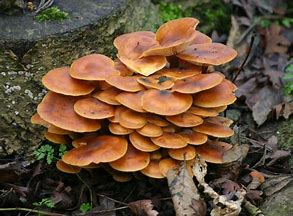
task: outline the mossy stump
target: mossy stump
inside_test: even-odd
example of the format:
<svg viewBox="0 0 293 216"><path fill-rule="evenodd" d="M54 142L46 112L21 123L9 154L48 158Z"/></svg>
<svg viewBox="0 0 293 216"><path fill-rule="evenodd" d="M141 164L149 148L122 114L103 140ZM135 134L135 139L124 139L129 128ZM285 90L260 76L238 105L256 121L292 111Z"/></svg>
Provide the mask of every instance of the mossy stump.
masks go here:
<svg viewBox="0 0 293 216"><path fill-rule="evenodd" d="M35 126L30 123L30 118L36 110L36 106L40 101L46 91L41 84L41 77L49 70L61 66L70 65L74 59L87 54L94 53L99 53L109 55L114 55L113 40L116 36L126 32L141 30L151 30L158 20L156 16L156 10L149 0L110 0L106 1L98 0L65 0L61 1L55 1L55 6L69 13L69 18L63 21L55 21L37 22L33 16L27 14L15 15L12 16L0 15L0 98L1 102L0 111L0 159L11 155L24 156L28 162L33 159L31 156L34 149L38 147L42 140L42 132Z"/></svg>

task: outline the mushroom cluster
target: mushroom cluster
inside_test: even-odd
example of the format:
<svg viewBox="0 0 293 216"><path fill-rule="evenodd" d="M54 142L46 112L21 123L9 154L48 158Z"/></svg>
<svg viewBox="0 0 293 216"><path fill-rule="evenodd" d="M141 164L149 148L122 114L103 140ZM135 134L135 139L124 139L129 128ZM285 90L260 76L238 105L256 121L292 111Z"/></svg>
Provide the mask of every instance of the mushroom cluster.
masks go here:
<svg viewBox="0 0 293 216"><path fill-rule="evenodd" d="M232 136L234 131L229 128L233 121L218 115L237 99L233 94L237 87L218 71L213 71L212 66L227 63L237 56L236 51L220 43L212 43L211 38L196 30L199 20L192 18L182 18L162 24L156 33L145 31L129 33L118 36L114 41L114 46L118 49L117 59L113 60L101 54L91 54L80 58L73 62L70 67L57 68L50 71L43 77L42 83L49 91L38 106L37 112L31 119L32 123L39 124L47 128L44 136L50 141L60 144L72 144L72 149L65 153L57 163L57 169L69 173L76 173L83 169L95 168L101 166L111 173L114 179L118 181L126 181L131 179L133 173L140 172L147 176L154 178L165 178L168 170L178 166L181 160L192 161L198 154L209 163L222 163L225 151L229 150L232 146L217 139Z"/></svg>

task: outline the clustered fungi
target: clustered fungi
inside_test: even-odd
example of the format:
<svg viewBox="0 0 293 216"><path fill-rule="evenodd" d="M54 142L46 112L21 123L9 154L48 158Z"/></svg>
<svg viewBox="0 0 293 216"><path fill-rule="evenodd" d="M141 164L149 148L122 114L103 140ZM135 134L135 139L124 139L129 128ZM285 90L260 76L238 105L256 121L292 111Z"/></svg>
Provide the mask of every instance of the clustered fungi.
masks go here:
<svg viewBox="0 0 293 216"><path fill-rule="evenodd" d="M195 29L199 21L193 18L182 18L165 23L155 33L148 31L135 32L122 35L114 39L114 46L118 49L117 59L113 60L101 54L91 54L80 58L73 62L70 67L57 68L50 71L43 77L42 82L49 91L37 108L37 113L32 118L32 123L39 124L47 128L44 136L53 143L66 144L71 143L73 147L57 163L57 169L69 173L76 173L83 169L95 168L101 165L112 174L113 178L118 181L126 181L132 179L132 173L139 171L145 175L154 178L164 178L169 169L177 167L182 160L186 160L188 165L198 155L208 162L215 163L222 163L225 152L233 146L217 139L233 136L233 130L228 127L233 123L230 119L218 115L237 99L233 94L237 87L220 73L207 66L225 64L237 56L236 51L222 44L212 42L210 38Z"/></svg>

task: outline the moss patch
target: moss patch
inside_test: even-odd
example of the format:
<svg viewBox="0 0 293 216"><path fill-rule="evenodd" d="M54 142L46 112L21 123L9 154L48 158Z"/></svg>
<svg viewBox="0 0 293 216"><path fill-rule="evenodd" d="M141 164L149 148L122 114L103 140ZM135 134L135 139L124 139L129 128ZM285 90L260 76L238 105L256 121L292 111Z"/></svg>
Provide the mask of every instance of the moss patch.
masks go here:
<svg viewBox="0 0 293 216"><path fill-rule="evenodd" d="M36 16L37 21L41 22L46 21L54 20L57 21L62 21L68 18L69 16L70 15L66 12L61 10L57 7L51 7L46 9Z"/></svg>
<svg viewBox="0 0 293 216"><path fill-rule="evenodd" d="M293 147L293 119L292 117L286 121L282 121L282 122L278 128L277 137L278 135L278 142L281 148L287 150L292 149Z"/></svg>

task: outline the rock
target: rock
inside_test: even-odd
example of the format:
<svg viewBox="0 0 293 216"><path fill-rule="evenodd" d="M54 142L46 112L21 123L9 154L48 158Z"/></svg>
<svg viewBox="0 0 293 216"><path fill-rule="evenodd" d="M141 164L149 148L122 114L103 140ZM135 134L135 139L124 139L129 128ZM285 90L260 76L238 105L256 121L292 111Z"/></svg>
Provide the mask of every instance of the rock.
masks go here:
<svg viewBox="0 0 293 216"><path fill-rule="evenodd" d="M293 215L293 185L292 183L279 192L271 196L266 198L266 200L261 207L262 211L263 211L264 215L269 216L277 216L275 215L282 216L289 216Z"/></svg>
<svg viewBox="0 0 293 216"><path fill-rule="evenodd" d="M69 18L61 22L55 21L38 22L30 15L26 14L11 16L0 15L0 98L1 102L0 111L0 157L16 154L20 157L24 156L28 160L32 154L33 150L37 148L43 139L42 133L43 129L39 126L35 126L30 123L30 118L36 111L36 106L40 101L46 92L43 88L40 82L42 76L49 70L60 66L69 65L76 59L81 56L91 53L100 53L114 56L113 38L125 32L141 30L151 30L158 20L156 16L156 8L152 5L150 0L109 0L105 1L99 0L55 0L54 5L69 13Z"/></svg>

